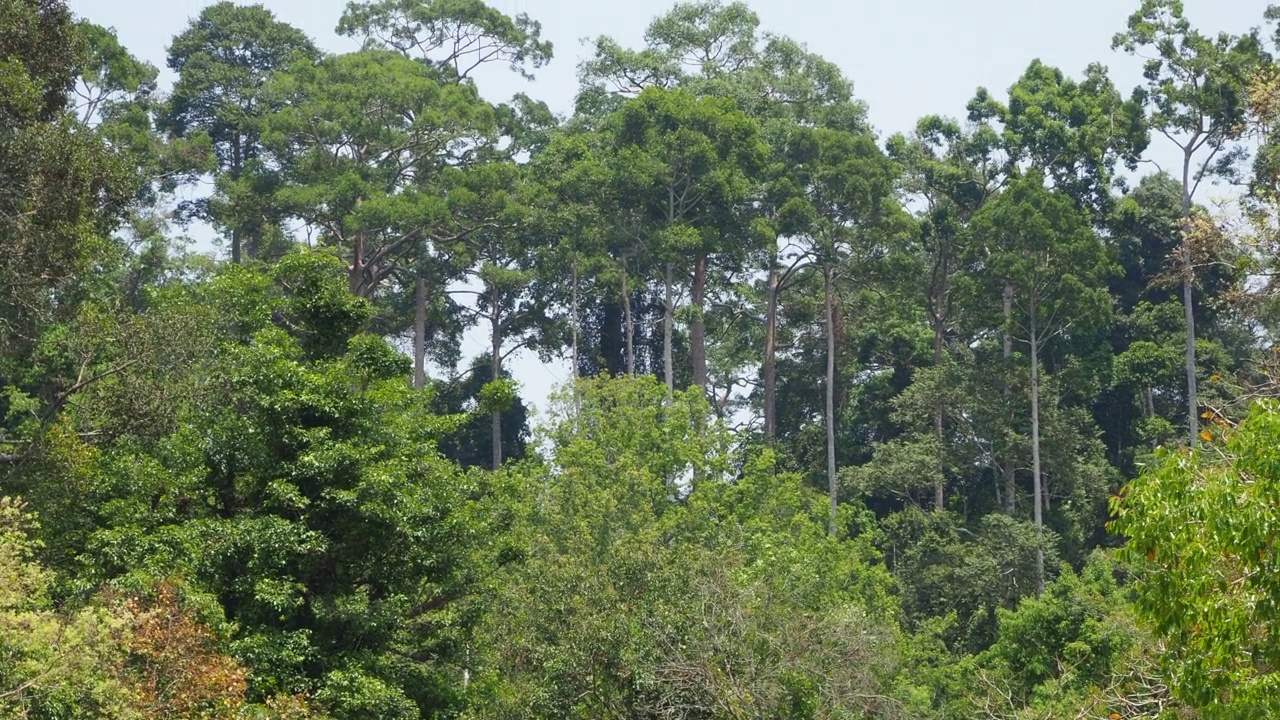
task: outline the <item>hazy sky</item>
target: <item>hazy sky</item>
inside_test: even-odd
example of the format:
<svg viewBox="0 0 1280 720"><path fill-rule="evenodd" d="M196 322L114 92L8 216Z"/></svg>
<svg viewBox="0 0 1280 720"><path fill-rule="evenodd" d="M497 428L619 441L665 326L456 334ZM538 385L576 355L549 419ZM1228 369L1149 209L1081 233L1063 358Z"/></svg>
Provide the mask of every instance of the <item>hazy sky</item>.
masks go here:
<svg viewBox="0 0 1280 720"><path fill-rule="evenodd" d="M1038 58L1077 77L1089 63L1099 61L1109 66L1116 84L1126 91L1140 81L1140 62L1110 49L1110 41L1140 0L747 0L760 17L765 30L791 36L840 66L853 81L856 95L868 103L871 121L882 135L909 130L919 116L935 113L960 117L977 86L986 86L999 98L1031 61ZM671 0L490 0L507 13L527 13L542 23L544 36L555 44L555 59L532 84L500 72L481 76L481 91L492 100L501 100L520 90L544 100L557 112L568 113L576 88L576 67L586 51L580 40L607 34L632 47L639 44L648 21L671 6ZM129 50L163 68L167 42L213 0L68 0L75 13L115 29ZM332 33L347 0L262 0L280 19L302 28L327 50L354 49L353 43ZM1238 33L1260 24L1268 0L1185 0L1186 14L1201 31ZM545 368L534 358L522 358L514 367L528 397L540 402L551 384L568 376L564 365ZM1155 158L1169 158L1160 139L1152 141ZM482 350L485 343L474 337L467 340L469 354Z"/></svg>

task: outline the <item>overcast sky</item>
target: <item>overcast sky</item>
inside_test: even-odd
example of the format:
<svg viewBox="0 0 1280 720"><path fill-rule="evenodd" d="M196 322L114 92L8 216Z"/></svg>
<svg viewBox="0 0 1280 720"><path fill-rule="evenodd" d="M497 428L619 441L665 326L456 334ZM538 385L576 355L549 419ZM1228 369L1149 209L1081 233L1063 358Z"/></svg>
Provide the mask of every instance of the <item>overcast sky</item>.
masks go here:
<svg viewBox="0 0 1280 720"><path fill-rule="evenodd" d="M1113 80L1126 91L1140 81L1140 61L1110 50L1110 41L1140 0L747 0L760 17L765 30L791 36L838 64L853 81L856 95L868 103L871 121L882 136L909 129L924 114L963 116L965 104L978 86L987 86L998 98L1036 57L1077 77L1089 63L1099 61L1111 67ZM526 13L542 23L544 37L554 43L555 59L530 83L500 72L481 76L481 91L492 100L502 100L521 90L546 101L557 113L568 113L576 88L576 67L586 51L580 40L607 34L632 47L639 44L648 21L673 5L670 0L491 0L491 4L509 13ZM95 22L115 28L124 44L137 55L163 68L166 45L210 0L68 0L74 12ZM347 0L262 0L279 18L304 30L324 48L335 51L354 49L353 42L336 36L333 31ZM1238 33L1260 24L1268 0L1185 0L1186 14L1201 31ZM568 376L564 365L545 368L534 358L521 358L514 367L527 396L540 404L551 384ZM485 344L475 337L468 338L468 353L479 352ZM1160 140L1154 140L1155 158L1169 157Z"/></svg>

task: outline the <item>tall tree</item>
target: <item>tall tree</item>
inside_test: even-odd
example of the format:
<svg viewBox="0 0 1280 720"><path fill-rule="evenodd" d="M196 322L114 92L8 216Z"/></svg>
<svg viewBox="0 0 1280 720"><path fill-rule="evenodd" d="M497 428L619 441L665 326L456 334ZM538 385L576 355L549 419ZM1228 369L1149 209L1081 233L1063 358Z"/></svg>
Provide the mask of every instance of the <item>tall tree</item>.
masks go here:
<svg viewBox="0 0 1280 720"><path fill-rule="evenodd" d="M91 298L102 272L113 268L117 252L109 236L119 223L136 189L135 178L97 133L83 131L68 112L69 98L89 49L64 2L9 0L0 5L0 84L0 254L0 389L4 420L0 425L0 455L6 462L25 458L34 447L32 433L19 429L37 430L91 380L84 367L77 367L64 346L67 327Z"/></svg>
<svg viewBox="0 0 1280 720"><path fill-rule="evenodd" d="M1088 66L1080 80L1067 77L1062 71L1035 59L1010 88L1008 102L997 101L985 88L979 88L968 106L970 120L989 125L1000 133L998 147L1006 157L999 169L1003 181L1029 169L1045 177L1057 191L1068 194L1080 207L1089 209L1092 221L1101 225L1114 202L1111 192L1114 176L1120 163L1133 170L1149 139L1141 107L1141 93L1126 101L1107 76L1106 68L1096 63ZM1016 510L1015 449L1008 442L1000 460L1005 483L1004 500L1008 513ZM1010 326L1017 289L1007 282L1001 289L1005 328ZM1004 336L1003 356L1006 374L1013 371L1013 337ZM1002 388L1006 400L1013 395L1008 378Z"/></svg>
<svg viewBox="0 0 1280 720"><path fill-rule="evenodd" d="M494 107L480 99L474 85L441 80L420 63L386 51L366 50L299 65L279 77L269 90L287 105L269 121L269 143L280 166L283 185L276 195L282 208L318 233L320 241L341 248L348 261L348 283L351 293L372 299L403 269L413 267L419 246L433 246L438 269L432 281L442 286L467 266L466 254L453 251L462 238L489 219L454 217L453 206L474 196L465 187L464 167L481 155L483 160L498 138Z"/></svg>
<svg viewBox="0 0 1280 720"><path fill-rule="evenodd" d="M804 204L790 204L787 211L796 215L788 224L802 228L809 241L808 253L822 276L826 355L825 404L827 485L829 505L829 533L837 533L838 487L835 440L836 328L836 282L840 273L868 273L872 263L886 253L893 240L886 219L896 216L893 166L869 134L817 128L794 137L791 160L800 168L798 173L805 200Z"/></svg>
<svg viewBox="0 0 1280 720"><path fill-rule="evenodd" d="M361 39L366 50L392 51L424 64L437 81L474 85L474 73L485 66L501 62L526 79L533 80L532 70L544 66L552 57L552 43L542 40L540 24L523 13L513 17L479 0L376 0L349 3L336 29L340 35ZM427 318L432 299L440 300L449 274L440 271L450 265L447 251L416 239L407 250L418 256L411 279L413 303L413 352L415 360L415 386L424 387L427 344ZM498 109L503 132L511 142L503 155L516 156L530 150L529 136L542 133L555 122L545 105L522 95Z"/></svg>
<svg viewBox="0 0 1280 720"><path fill-rule="evenodd" d="M238 264L246 254L253 257L266 231L261 213L235 208L235 198L250 200L259 194L256 190L258 164L263 153L263 122L282 108L280 104L264 99L263 88L274 75L300 59L315 60L320 54L312 41L301 31L279 20L262 5L241 5L225 0L204 8L187 29L174 38L168 50L167 65L178 76L160 120L160 128L183 138L202 133L212 141L218 162L219 192L226 196L221 204L204 198L189 209L195 217L211 222L229 235L232 261ZM245 178L247 170L256 177Z"/></svg>
<svg viewBox="0 0 1280 720"><path fill-rule="evenodd" d="M552 43L541 39L541 24L522 13L513 18L481 0L373 0L349 3L337 27L338 34L363 40L367 48L389 49L422 61L459 81L469 78L479 68L489 63L504 62L512 71L532 80L531 69L542 67L552 58Z"/></svg>
<svg viewBox="0 0 1280 720"><path fill-rule="evenodd" d="M729 344L756 343L763 348L759 366L765 438L776 435L778 323L780 299L798 267L782 259L780 247L788 244L781 236L780 207L793 192L794 183L786 179L785 140L794 123L830 125L852 130L865 128L865 107L852 100L852 87L837 66L789 38L759 31L760 19L745 3L701 0L679 3L648 25L643 49L630 50L609 37L596 38L594 56L581 66L582 89L578 99L579 112L589 114L616 106L619 98L632 97L649 87L687 89L696 94L728 98L761 125L762 135L774 150L765 186L755 186L748 217L738 218L743 226L754 223L752 231L740 230L740 241L752 246L749 272L765 265L762 311L764 338L730 333Z"/></svg>
<svg viewBox="0 0 1280 720"><path fill-rule="evenodd" d="M78 116L84 125L93 125L100 121L104 112L109 112L112 106L151 95L156 89L158 70L155 66L137 59L120 43L115 31L81 20L77 25L87 46L88 55L75 85L73 103Z"/></svg>
<svg viewBox="0 0 1280 720"><path fill-rule="evenodd" d="M713 257L731 262L745 249L732 232L736 206L747 198L750 176L761 167L766 149L758 136L758 126L728 102L712 98L698 98L687 91L649 89L621 106L608 123L613 149L617 154L613 174L630 206L642 215L654 241L654 253L660 263L664 302L664 373L667 386L674 390L673 335L676 307L677 271L689 272L691 304L690 334L694 384L705 388L706 380L704 308L708 270Z"/></svg>
<svg viewBox="0 0 1280 720"><path fill-rule="evenodd" d="M555 319L549 309L554 297L539 280L537 269L543 255L559 257L550 239L548 218L541 217L551 203L545 189L533 180L528 166L494 163L471 175L471 191L486 208L479 213L494 220L489 225L479 229L466 239L473 265L467 273L479 289L451 291L472 296L471 315L488 326L489 342L489 376L493 385L486 389L491 397L492 466L495 470L502 465L504 443L502 418L510 403L512 393L504 377L503 362L512 353L525 349L542 351L545 359L549 359L549 352L563 348ZM555 284L564 284L562 267Z"/></svg>
<svg viewBox="0 0 1280 720"><path fill-rule="evenodd" d="M925 270L925 301L932 338L932 361L936 377L940 380L943 367L949 362L947 345L955 330L957 316L963 309L957 298L957 287L972 268L971 235L969 226L974 216L994 193L1002 180L1001 167L994 157L1000 139L988 125L979 125L968 133L955 121L935 116L921 118L912 137L896 135L888 143L889 154L903 167L904 176L903 189L909 199L923 201L924 206L919 223L920 249ZM940 511L945 508L946 471L945 404L946 393L935 392L931 416L937 460L934 470L934 509ZM1006 504L1013 501L1012 488L1007 486L1004 495ZM1011 472L1006 484L1012 485Z"/></svg>
<svg viewBox="0 0 1280 720"><path fill-rule="evenodd" d="M1038 534L1043 537L1045 496L1042 471L1041 420L1042 352L1050 338L1079 329L1074 326L1098 321L1109 313L1109 299L1101 282L1109 270L1103 246L1091 228L1088 217L1067 194L1045 189L1042 176L1034 172L1014 182L975 217L975 230L991 242L993 251L987 260L995 282L1014 289L1016 314L1010 318L1010 334L1029 348L1031 440L1034 522ZM1037 547L1037 593L1044 591L1044 547Z"/></svg>
<svg viewBox="0 0 1280 720"><path fill-rule="evenodd" d="M1270 61L1255 30L1237 37L1223 32L1212 38L1193 28L1185 17L1182 0L1144 0L1140 8L1129 17L1127 30L1113 38L1113 46L1131 54L1150 53L1143 70L1147 85L1143 90L1150 112L1150 125L1175 145L1182 155L1177 174L1181 182L1183 223L1179 256L1185 328L1185 361L1188 443L1196 444L1200 425L1197 377L1194 290L1197 281L1196 254L1191 224L1194 196L1204 180L1216 176L1233 176L1242 152L1236 142L1244 128L1248 84L1254 72Z"/></svg>

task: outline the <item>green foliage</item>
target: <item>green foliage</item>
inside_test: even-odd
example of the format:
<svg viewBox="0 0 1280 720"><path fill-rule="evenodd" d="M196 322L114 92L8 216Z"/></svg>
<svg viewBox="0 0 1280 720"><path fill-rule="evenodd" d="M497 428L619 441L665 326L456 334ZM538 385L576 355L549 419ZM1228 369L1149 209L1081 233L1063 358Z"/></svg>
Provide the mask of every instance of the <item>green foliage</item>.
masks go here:
<svg viewBox="0 0 1280 720"><path fill-rule="evenodd" d="M36 563L33 556L38 546L28 538L35 519L22 501L3 496L0 500L0 671L0 716L40 718L132 717L129 711L133 693L115 673L125 654L131 624L124 608L108 606L90 607L77 612L61 613L52 608L47 594L53 574Z"/></svg>
<svg viewBox="0 0 1280 720"><path fill-rule="evenodd" d="M588 717L674 714L679 717L838 717L863 713L900 717L900 703L875 692L892 676L893 608L888 581L866 540L839 540L826 535L824 503L793 476L775 474L770 458L759 458L732 475L726 437L697 392L676 393L668 402L665 388L651 379L582 381L560 398L548 467L531 466L519 534L526 546L524 562L511 566L499 581L500 597L479 636L487 652L477 657L477 717Z"/></svg>
<svg viewBox="0 0 1280 720"><path fill-rule="evenodd" d="M1137 97L1150 106L1150 124L1155 129L1185 137L1213 151L1199 166L1201 172L1212 167L1227 171L1239 154L1227 151L1226 143L1238 136L1245 117L1247 86L1252 74L1271 59L1263 49L1256 29L1239 36L1222 33L1212 38L1194 28L1185 16L1182 0L1144 0L1128 20L1127 30L1114 36L1113 46L1133 55L1153 49L1152 56L1145 57L1144 74L1147 86Z"/></svg>
<svg viewBox="0 0 1280 720"><path fill-rule="evenodd" d="M265 122L285 106L267 91L269 79L295 62L314 61L320 53L306 34L279 20L263 5L237 5L226 0L205 7L184 32L174 38L168 49L167 65L178 76L170 95L156 117L159 129L189 141L211 144L216 161L215 194L183 205L184 215L210 222L229 237L232 262L271 251L273 226L279 212L263 204L259 195L269 195L274 175L263 167Z"/></svg>
<svg viewBox="0 0 1280 720"><path fill-rule="evenodd" d="M0 8L0 84L6 88L0 110L0 248L0 396L18 401L17 408L0 399L1 410L8 419L22 424L33 418L42 424L64 399L63 390L74 385L77 369L70 360L64 342L77 313L93 293L97 272L113 265L118 249L106 238L119 222L133 190L130 176L100 137L79 131L66 112L66 99L87 49L74 21L61 3L12 1ZM25 455L31 439L29 431L0 424L0 455Z"/></svg>
<svg viewBox="0 0 1280 720"><path fill-rule="evenodd" d="M1078 81L1065 77L1061 71L1034 60L1009 91L1008 105L995 101L985 88L980 88L968 107L970 121L998 120L1002 126L1001 143L1009 153L1008 162L1014 167L1024 164L1044 172L1056 189L1095 211L1105 211L1112 203L1111 188L1116 165L1122 162L1132 170L1148 142L1148 129L1141 105L1141 94L1126 102L1107 76L1106 66L1095 63L1086 68L1083 79Z"/></svg>
<svg viewBox="0 0 1280 720"><path fill-rule="evenodd" d="M1050 568L1054 566L1054 542L1051 535L1039 540L1033 526L1000 514L985 515L969 529L960 524L955 516L942 513L927 514L913 507L884 519L878 545L900 587L904 612L911 628L925 627L930 618L950 617L940 636L958 652L977 653L995 641L998 608L1010 608L1034 590L1036 581L1035 552L1038 547L1045 550Z"/></svg>
<svg viewBox="0 0 1280 720"><path fill-rule="evenodd" d="M451 72L458 79L467 78L479 65L496 60L506 62L512 71L518 72L527 79L534 79L527 67L540 68L552 58L552 44L540 39L541 25L524 13L513 18L479 0L378 0L373 2L349 2L337 28L339 34L363 39L367 47L385 47L409 56L418 55L433 66Z"/></svg>
<svg viewBox="0 0 1280 720"><path fill-rule="evenodd" d="M481 467L492 468L493 427L492 419L493 406L486 406L482 396L486 387L498 396L492 398L500 409L502 457L513 462L525 460L530 433L529 422L530 409L518 394L518 388L509 377L500 378L497 382L491 381L492 365L488 358L477 357L465 374L451 381L437 381L433 383L431 405L435 412L454 419L455 423L439 439L439 449L443 455L464 468Z"/></svg>
<svg viewBox="0 0 1280 720"><path fill-rule="evenodd" d="M212 139L222 168L242 168L258 154L259 123L274 109L260 97L265 81L275 72L284 68L299 57L315 58L317 51L312 41L295 28L277 20L269 10L260 5L239 6L229 2L220 2L204 8L185 31L173 39L168 51L167 64L178 76L163 118L163 127L181 136L202 131Z"/></svg>
<svg viewBox="0 0 1280 720"><path fill-rule="evenodd" d="M1212 717L1270 714L1276 711L1274 662L1278 649L1271 633L1275 604L1279 598L1271 570L1275 452L1280 413L1272 402L1258 403L1236 429L1217 426L1204 432L1212 442L1191 453L1166 450L1112 502L1117 516L1111 527L1128 538L1125 554L1135 564L1137 608L1167 642L1171 689L1181 698Z"/></svg>
<svg viewBox="0 0 1280 720"><path fill-rule="evenodd" d="M230 638L229 649L251 669L250 697L261 700L276 694L311 693L337 717L364 717L371 707L393 707L409 718L452 703L445 679L455 635L467 626L466 600L473 566L468 486L434 450L435 438L448 426L427 411L424 397L407 388L405 359L377 338L357 333L368 312L367 302L347 294L342 263L324 254L306 253L284 259L269 275L234 266L211 285L202 301L224 309L212 356L196 360L213 391L186 398L177 411L178 427L149 450L127 442L94 453L67 447L82 457L68 460L85 479L79 507L61 509L60 526L81 528L58 543L78 542L71 567L79 587L92 588L102 583L137 592L162 579L177 578ZM182 313L194 298L176 296L153 311ZM42 492L48 503L73 489L64 482L58 492Z"/></svg>
<svg viewBox="0 0 1280 720"><path fill-rule="evenodd" d="M517 398L517 385L508 379L496 379L485 384L481 389L478 396L478 405L481 412L503 412L509 409L515 402Z"/></svg>

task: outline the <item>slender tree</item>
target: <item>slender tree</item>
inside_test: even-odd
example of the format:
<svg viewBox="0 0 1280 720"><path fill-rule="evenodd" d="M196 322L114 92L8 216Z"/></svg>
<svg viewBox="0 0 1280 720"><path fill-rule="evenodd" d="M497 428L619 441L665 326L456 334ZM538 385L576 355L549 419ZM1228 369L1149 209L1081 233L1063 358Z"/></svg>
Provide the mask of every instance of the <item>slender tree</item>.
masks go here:
<svg viewBox="0 0 1280 720"><path fill-rule="evenodd" d="M533 80L532 70L544 66L552 57L552 45L540 38L541 25L524 14L512 17L479 0L378 0L349 3L337 27L338 34L362 40L365 49L392 51L424 64L438 81L474 85L474 73L486 66L502 63L526 79ZM448 253L431 242L416 240L407 251L421 256L415 264L411 280L413 303L413 352L415 360L415 383L420 387L425 383L425 362L428 341L426 320L432 300L442 297L443 289L451 275ZM509 143L503 154L510 157L530 150L526 135L543 130L554 122L546 105L518 95L510 104L497 107L498 123Z"/></svg>
<svg viewBox="0 0 1280 720"><path fill-rule="evenodd" d="M804 189L805 205L792 204L788 212L796 215L788 222L795 226L803 226L808 239L808 254L821 273L823 285L823 311L826 345L825 408L826 441L826 468L829 509L829 533L837 533L838 487L835 440L836 428L835 390L836 380L836 282L838 273L866 273L872 261L884 254L889 244L885 219L895 215L893 166L869 134L817 128L795 137L792 147L792 160L798 166L801 185Z"/></svg>
<svg viewBox="0 0 1280 720"><path fill-rule="evenodd" d="M1212 38L1193 28L1184 16L1182 0L1146 0L1129 19L1127 30L1114 36L1113 47L1138 56L1149 52L1144 69L1146 86L1142 89L1149 107L1151 126L1176 146L1181 154L1177 175L1181 182L1183 224L1178 255L1185 327L1185 362L1188 444L1196 445L1200 427L1197 372L1194 291L1197 280L1196 257L1191 222L1194 197L1204 180L1213 176L1233 176L1242 152L1236 142L1244 128L1248 85L1253 73L1270 61L1255 30L1238 37L1224 33Z"/></svg>
<svg viewBox="0 0 1280 720"><path fill-rule="evenodd" d="M975 217L975 229L992 242L993 250L988 260L994 283L1016 290L1008 334L1028 347L1030 368L1031 442L1034 522L1038 536L1043 537L1045 498L1045 485L1042 472L1041 417L1042 353L1049 339L1079 330L1078 326L1097 322L1109 313L1109 299L1101 282L1110 270L1103 247L1091 228L1087 216L1067 194L1046 189L1041 175L1034 173L1017 179ZM1037 593L1044 590L1044 547L1037 547Z"/></svg>
<svg viewBox="0 0 1280 720"><path fill-rule="evenodd" d="M949 361L947 349L963 306L957 299L957 286L973 268L970 226L973 217L997 189L1002 179L1000 163L993 157L1000 141L989 126L979 125L971 132L964 131L956 121L929 115L920 120L912 137L894 136L888 144L890 154L904 170L903 189L909 199L922 201L919 250L925 271L925 302L932 339L932 365L939 374ZM930 413L937 457L934 480L934 509L939 512L945 508L947 440L945 426L945 393L937 392ZM1009 471L1002 497L1010 504L1013 498L1011 463L1005 463Z"/></svg>

